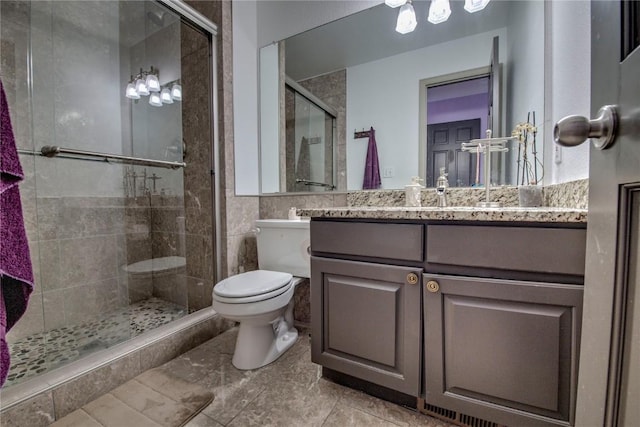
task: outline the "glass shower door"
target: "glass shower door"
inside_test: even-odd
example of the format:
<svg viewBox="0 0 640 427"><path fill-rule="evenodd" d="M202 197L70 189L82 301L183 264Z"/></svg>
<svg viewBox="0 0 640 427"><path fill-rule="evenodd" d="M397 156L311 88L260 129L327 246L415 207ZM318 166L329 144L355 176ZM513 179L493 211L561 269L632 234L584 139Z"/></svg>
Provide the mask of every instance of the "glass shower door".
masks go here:
<svg viewBox="0 0 640 427"><path fill-rule="evenodd" d="M27 176L20 188L36 283L28 310L7 336L13 360L7 386L121 342L210 305L214 274L212 162L211 36L181 19L178 15L155 1L103 1L86 2L68 1L0 1L2 36L0 73L7 92L22 164ZM133 164L105 160L103 156L63 154L50 158L37 155L44 146L144 159ZM188 169L160 167L157 162L186 162ZM152 89L147 95L138 85L140 80ZM137 94L128 91L130 83ZM155 76L158 92L153 90Z"/></svg>

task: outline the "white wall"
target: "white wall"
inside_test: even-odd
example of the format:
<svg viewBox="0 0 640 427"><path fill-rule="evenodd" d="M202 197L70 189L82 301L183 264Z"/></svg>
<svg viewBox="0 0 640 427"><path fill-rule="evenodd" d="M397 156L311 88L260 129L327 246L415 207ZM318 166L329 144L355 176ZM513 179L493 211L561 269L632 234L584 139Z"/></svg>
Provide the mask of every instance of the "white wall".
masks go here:
<svg viewBox="0 0 640 427"><path fill-rule="evenodd" d="M509 14L509 23L507 29L507 55L508 59L506 71L508 75L508 82L505 87L507 92L506 135L510 135L517 123L526 122L528 112L535 111L538 130L536 144L539 158L542 163L544 151L553 149L553 141L545 137L544 127L545 109L543 86L545 82L544 67L536 61L544 57L544 37L541 33L538 23L544 20L544 2L515 2ZM515 162L517 158L517 147L516 143L511 143L511 169L508 173L507 182L516 183L517 168ZM542 169L538 168L538 178L542 177ZM528 155L532 156L532 150L528 150ZM533 158L529 157L529 161L533 162Z"/></svg>
<svg viewBox="0 0 640 427"><path fill-rule="evenodd" d="M353 139L353 130L367 129L371 126L375 128L381 175L385 168L394 168L394 177L382 179L382 188L402 188L411 181L411 176L418 176L419 160L419 80L486 66L490 57L493 36L500 36L500 52L506 52L506 28L498 30L463 38L348 68L347 75L347 188L351 190L362 189L367 147L367 139ZM505 61L506 54L501 54L501 62Z"/></svg>
<svg viewBox="0 0 640 427"><path fill-rule="evenodd" d="M590 48L591 35L590 18L590 2L582 0L568 2L554 1L546 6L550 8L551 18L547 13L546 20L548 30L547 53L546 76L547 82L546 95L545 141L553 141L553 126L558 120L567 115L578 114L589 118L591 97ZM545 185L570 181L589 177L589 144L585 143L577 147L560 149L562 161L558 164L554 160L556 147L545 151L545 166L546 172ZM546 147L552 147L551 142Z"/></svg>
<svg viewBox="0 0 640 427"><path fill-rule="evenodd" d="M233 96L234 130L235 186L235 195L255 195L259 193L258 101L258 55L257 32L257 6L255 1L234 1L232 7L233 43Z"/></svg>

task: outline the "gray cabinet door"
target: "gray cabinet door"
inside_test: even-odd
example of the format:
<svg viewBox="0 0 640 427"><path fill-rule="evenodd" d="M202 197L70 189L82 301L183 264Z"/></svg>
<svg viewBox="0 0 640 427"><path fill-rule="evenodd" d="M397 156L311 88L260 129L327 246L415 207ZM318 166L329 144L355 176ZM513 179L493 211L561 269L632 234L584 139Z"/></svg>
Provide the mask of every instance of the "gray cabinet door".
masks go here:
<svg viewBox="0 0 640 427"><path fill-rule="evenodd" d="M311 262L312 275L311 283L312 353L312 361L334 370L413 396L419 396L420 378L421 326L420 282L422 269L360 262L336 260L312 257Z"/></svg>
<svg viewBox="0 0 640 427"><path fill-rule="evenodd" d="M582 303L582 286L472 278L424 274L425 289L423 293L425 316L425 399L427 403L505 425L552 425L573 422Z"/></svg>

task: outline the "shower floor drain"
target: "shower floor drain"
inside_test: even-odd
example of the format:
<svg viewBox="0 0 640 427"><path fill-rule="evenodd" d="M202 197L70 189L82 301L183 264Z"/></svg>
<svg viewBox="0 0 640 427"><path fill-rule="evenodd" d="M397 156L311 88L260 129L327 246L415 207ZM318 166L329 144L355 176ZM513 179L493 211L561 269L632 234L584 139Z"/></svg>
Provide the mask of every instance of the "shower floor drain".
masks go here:
<svg viewBox="0 0 640 427"><path fill-rule="evenodd" d="M31 335L15 342L9 344L11 357L11 366L5 386L21 382L26 379L61 366L93 352L107 348L184 316L186 312L184 308L175 304L156 298L151 298L134 304L103 316L101 320L95 320L72 326L66 326Z"/></svg>

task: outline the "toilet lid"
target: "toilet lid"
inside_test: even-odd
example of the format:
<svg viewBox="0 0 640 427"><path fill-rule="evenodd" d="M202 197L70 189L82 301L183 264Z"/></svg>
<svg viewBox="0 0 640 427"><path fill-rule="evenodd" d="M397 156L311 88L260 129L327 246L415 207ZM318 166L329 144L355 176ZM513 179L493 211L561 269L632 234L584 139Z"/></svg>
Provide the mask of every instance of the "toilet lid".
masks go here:
<svg viewBox="0 0 640 427"><path fill-rule="evenodd" d="M244 298L263 294L277 290L286 286L291 282L293 276L288 273L279 272L264 270L256 270L232 276L219 282L214 288L214 294L228 298Z"/></svg>

